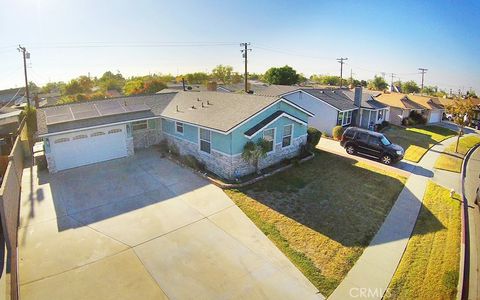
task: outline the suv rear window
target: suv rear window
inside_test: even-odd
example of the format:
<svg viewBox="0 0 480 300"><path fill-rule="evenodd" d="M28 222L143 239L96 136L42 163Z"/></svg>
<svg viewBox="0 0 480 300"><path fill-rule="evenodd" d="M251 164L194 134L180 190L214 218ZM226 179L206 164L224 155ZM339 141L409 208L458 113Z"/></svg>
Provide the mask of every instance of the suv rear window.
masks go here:
<svg viewBox="0 0 480 300"><path fill-rule="evenodd" d="M344 134L344 136L348 137L349 138L353 138L355 134L355 131L353 130L349 130L347 129Z"/></svg>
<svg viewBox="0 0 480 300"><path fill-rule="evenodd" d="M358 141L367 142L369 136L368 134L363 132L359 132L356 137L356 138Z"/></svg>

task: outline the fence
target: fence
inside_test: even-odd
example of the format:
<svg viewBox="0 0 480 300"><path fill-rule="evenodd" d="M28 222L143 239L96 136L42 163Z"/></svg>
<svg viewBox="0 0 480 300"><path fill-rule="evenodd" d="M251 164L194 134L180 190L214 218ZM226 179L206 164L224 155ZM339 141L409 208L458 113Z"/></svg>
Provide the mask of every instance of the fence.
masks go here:
<svg viewBox="0 0 480 300"><path fill-rule="evenodd" d="M8 163L2 184L0 188L0 214L2 223L3 235L6 247L6 268L3 272L1 280L5 280L6 285L5 298L14 300L18 299L18 268L17 245L17 236L19 221L20 197L22 176L24 164L24 158L30 151L25 140L28 136L27 131L27 127L24 119L21 123L19 129L18 134L8 159Z"/></svg>

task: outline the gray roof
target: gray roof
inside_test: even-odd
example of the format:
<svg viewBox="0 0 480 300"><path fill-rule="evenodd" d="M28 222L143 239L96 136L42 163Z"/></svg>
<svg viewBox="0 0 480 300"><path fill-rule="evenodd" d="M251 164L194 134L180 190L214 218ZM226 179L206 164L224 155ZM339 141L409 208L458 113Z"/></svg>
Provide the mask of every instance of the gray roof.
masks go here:
<svg viewBox="0 0 480 300"><path fill-rule="evenodd" d="M62 123L47 125L46 120L45 111L58 106L38 108L37 119L38 134L42 135L94 126L108 125L112 123L123 122L153 117L163 117L177 120L224 132L226 132L279 99L278 97L271 97L246 94L211 92L181 92L162 93L151 95L114 98L95 101L125 101L128 105L139 104L145 104L152 110L146 111L136 112L78 120ZM64 104L64 105L73 106L82 105L83 103Z"/></svg>
<svg viewBox="0 0 480 300"><path fill-rule="evenodd" d="M388 106L376 100L372 94L363 92L362 91L361 106L363 108L376 110L377 109L384 109L388 107ZM349 97L351 101L354 101L354 91L347 90L342 92Z"/></svg>
<svg viewBox="0 0 480 300"><path fill-rule="evenodd" d="M284 94L305 88L305 87L296 86L282 85L271 85L269 86L256 92L255 94L265 96L280 96Z"/></svg>
<svg viewBox="0 0 480 300"><path fill-rule="evenodd" d="M150 107L151 111L146 111L127 113L117 115L105 116L94 118L78 120L62 123L47 125L45 111L60 106L72 106L70 107L81 106L85 102L79 103L66 104L48 107L40 108L37 111L37 133L40 135L78 129L95 126L107 125L113 123L122 122L152 117L159 116L164 109L176 94L177 93L162 93L164 94L146 95L142 96L122 97L90 101L88 103L104 101L124 101L128 104L144 104Z"/></svg>
<svg viewBox="0 0 480 300"><path fill-rule="evenodd" d="M176 95L163 111L161 116L198 125L208 128L226 132L279 99L278 97L273 97L236 93L206 92L183 92Z"/></svg>
<svg viewBox="0 0 480 300"><path fill-rule="evenodd" d="M344 90L320 89L302 89L302 91L311 95L315 97L336 108L341 111L357 109L352 100L346 95Z"/></svg>

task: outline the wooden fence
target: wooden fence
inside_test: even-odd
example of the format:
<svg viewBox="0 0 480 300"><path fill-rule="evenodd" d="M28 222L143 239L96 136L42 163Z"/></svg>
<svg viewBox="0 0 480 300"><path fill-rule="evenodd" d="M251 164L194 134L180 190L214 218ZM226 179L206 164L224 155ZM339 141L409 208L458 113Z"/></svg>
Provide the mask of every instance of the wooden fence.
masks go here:
<svg viewBox="0 0 480 300"><path fill-rule="evenodd" d="M1 280L5 280L6 284L6 292L5 299L18 299L18 266L17 247L20 203L20 197L22 177L24 165L24 159L30 151L26 145L24 138L28 136L26 133L27 127L24 119L20 125L18 135L8 158L8 162L4 178L0 190L0 211L2 230L6 248L6 268L3 272Z"/></svg>

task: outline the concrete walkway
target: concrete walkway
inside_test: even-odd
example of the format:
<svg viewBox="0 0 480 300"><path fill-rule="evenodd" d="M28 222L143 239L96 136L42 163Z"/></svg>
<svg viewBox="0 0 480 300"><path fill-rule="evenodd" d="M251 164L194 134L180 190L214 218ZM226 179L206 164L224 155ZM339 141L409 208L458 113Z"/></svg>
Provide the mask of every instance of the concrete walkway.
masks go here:
<svg viewBox="0 0 480 300"><path fill-rule="evenodd" d="M405 250L422 204L424 194L428 180L435 177L434 163L446 146L455 141L456 137L452 137L432 147L424 156L413 170L397 200L381 227L361 256L342 282L328 299L345 299L356 298L381 299L386 291Z"/></svg>

